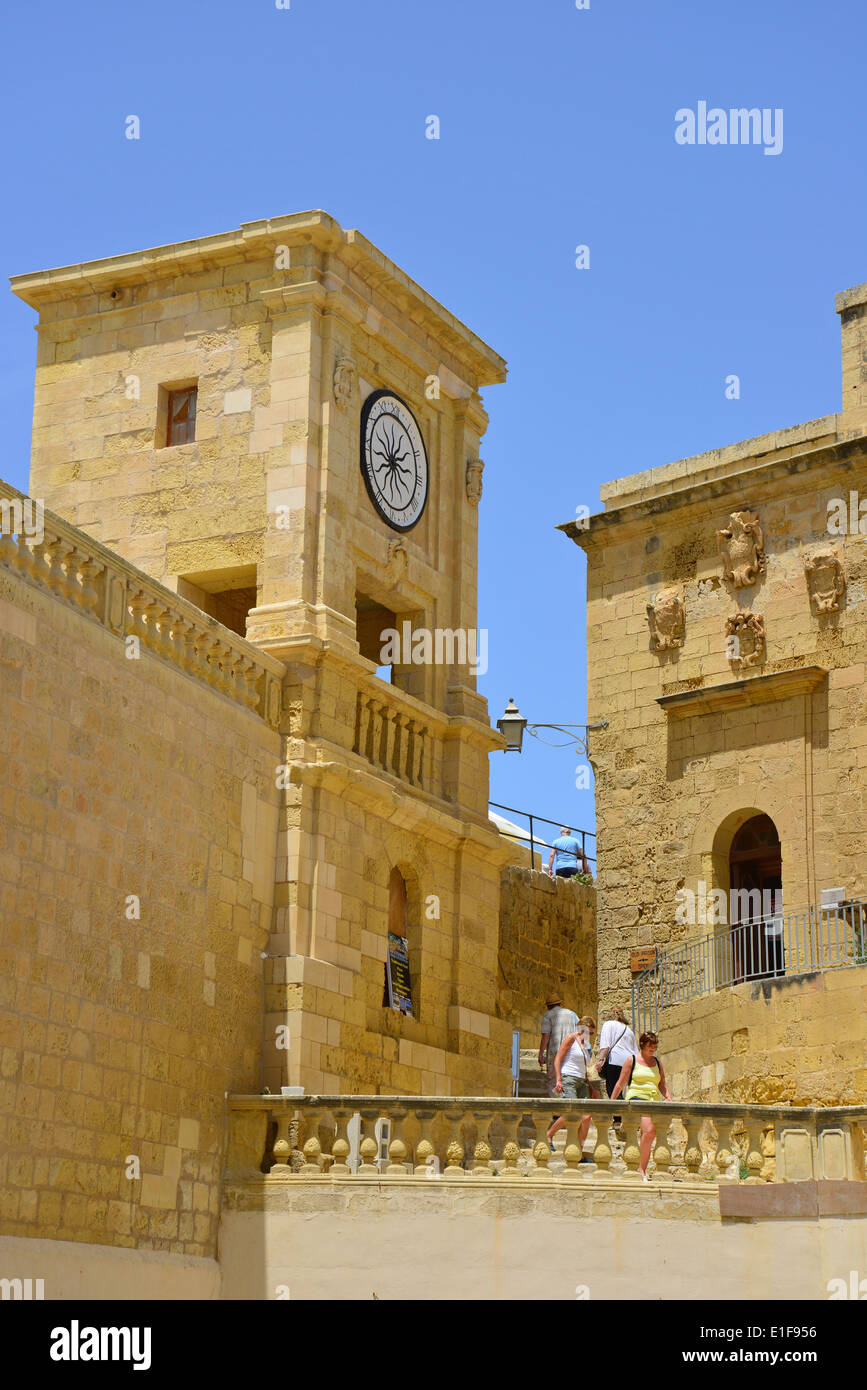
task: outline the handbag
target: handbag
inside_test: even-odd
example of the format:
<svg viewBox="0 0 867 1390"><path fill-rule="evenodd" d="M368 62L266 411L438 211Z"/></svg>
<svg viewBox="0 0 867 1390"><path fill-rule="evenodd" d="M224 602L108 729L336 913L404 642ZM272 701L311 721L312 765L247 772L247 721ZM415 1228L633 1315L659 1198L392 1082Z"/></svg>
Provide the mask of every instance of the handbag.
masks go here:
<svg viewBox="0 0 867 1390"><path fill-rule="evenodd" d="M600 1050L597 1056L596 1063L597 1068L602 1068L607 1064L610 1053L618 1044L625 1035L628 1030L628 1025L624 1025L621 1033L617 1038L614 1043Z"/></svg>

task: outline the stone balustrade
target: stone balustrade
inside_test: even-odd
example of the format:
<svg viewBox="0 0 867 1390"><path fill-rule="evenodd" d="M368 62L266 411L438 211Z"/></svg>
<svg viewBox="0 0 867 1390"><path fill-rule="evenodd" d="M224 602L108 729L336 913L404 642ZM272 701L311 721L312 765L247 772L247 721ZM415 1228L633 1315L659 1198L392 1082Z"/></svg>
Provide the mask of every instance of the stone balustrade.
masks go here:
<svg viewBox="0 0 867 1390"><path fill-rule="evenodd" d="M408 697L387 687L379 680L361 685L357 693L355 734L353 750L377 768L394 776L413 787L434 792L436 787L435 761L439 749L430 717L424 714L422 706Z"/></svg>
<svg viewBox="0 0 867 1390"><path fill-rule="evenodd" d="M651 1114L657 1131L649 1172L655 1184L686 1180L749 1183L806 1181L811 1179L860 1180L866 1179L867 1107L828 1109L774 1106L557 1100L372 1096L248 1097L229 1097L230 1139L227 1173L235 1179L259 1173L271 1180L343 1180L439 1178L459 1180L484 1178L520 1182L574 1183L604 1179L638 1183L640 1118ZM555 1109L565 1118L565 1144L552 1154L545 1135ZM583 1151L576 1140L581 1117L590 1114L591 1126ZM611 1124L616 1115L623 1121L618 1133Z"/></svg>
<svg viewBox="0 0 867 1390"><path fill-rule="evenodd" d="M39 506L9 485L0 481L0 569L14 574L101 625L121 640L137 639L140 649L172 664L266 720L273 729L279 725L284 666L137 569L81 531ZM38 515L39 527L29 524Z"/></svg>

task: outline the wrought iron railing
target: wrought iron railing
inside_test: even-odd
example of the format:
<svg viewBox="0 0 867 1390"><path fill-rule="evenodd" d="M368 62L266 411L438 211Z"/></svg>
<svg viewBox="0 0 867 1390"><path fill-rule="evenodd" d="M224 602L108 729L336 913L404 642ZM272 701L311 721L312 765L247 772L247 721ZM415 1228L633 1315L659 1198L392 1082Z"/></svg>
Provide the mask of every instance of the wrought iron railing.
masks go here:
<svg viewBox="0 0 867 1390"><path fill-rule="evenodd" d="M551 847L549 843L535 836L534 825L539 823L557 827L558 834L561 827L569 822L565 819L553 820L529 812L490 801L488 807L523 817L528 821L528 837L511 835L505 830L500 831L503 838L512 839L523 846L529 844L532 864L534 860L535 847L539 847L544 868L544 851L550 852ZM586 841L588 837L595 840L595 832L577 829L572 831L573 838L580 838L582 852L589 863L596 864L595 856L586 853Z"/></svg>
<svg viewBox="0 0 867 1390"><path fill-rule="evenodd" d="M867 902L859 900L826 907L812 906L793 913L768 916L731 926L658 952L655 963L632 981L632 1018L636 1034L646 1030L656 1031L662 1009L718 989L761 979L798 976L849 965L867 964Z"/></svg>

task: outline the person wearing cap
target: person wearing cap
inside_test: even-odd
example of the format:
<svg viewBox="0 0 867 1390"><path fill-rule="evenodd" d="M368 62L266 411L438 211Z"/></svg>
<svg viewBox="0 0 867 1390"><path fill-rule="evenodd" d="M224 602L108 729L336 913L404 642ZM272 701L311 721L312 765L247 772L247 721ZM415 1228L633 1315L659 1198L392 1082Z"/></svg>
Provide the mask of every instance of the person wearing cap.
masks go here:
<svg viewBox="0 0 867 1390"><path fill-rule="evenodd" d="M571 878L580 872L590 876L590 868L581 843L573 836L569 827L563 826L559 837L553 841L548 867L549 876Z"/></svg>
<svg viewBox="0 0 867 1390"><path fill-rule="evenodd" d="M550 1098L558 1094L555 1088L557 1080L555 1065L557 1055L564 1038L578 1029L579 1021L575 1012L563 1006L561 998L558 993L550 993L546 999L546 1012L543 1017L538 1061L540 1069L547 1072L547 1093Z"/></svg>

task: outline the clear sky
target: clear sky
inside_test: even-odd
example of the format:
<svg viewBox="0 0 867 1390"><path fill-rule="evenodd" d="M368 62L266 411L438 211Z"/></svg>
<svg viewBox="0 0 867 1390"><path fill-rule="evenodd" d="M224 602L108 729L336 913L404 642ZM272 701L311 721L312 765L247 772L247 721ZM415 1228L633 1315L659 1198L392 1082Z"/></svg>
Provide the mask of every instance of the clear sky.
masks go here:
<svg viewBox="0 0 867 1390"><path fill-rule="evenodd" d="M861 0L591 0L587 10L568 0L302 0L146 0L127 5L79 0L75 5L4 7L5 80L0 91L6 192L0 264L11 275L224 231L251 220L319 206L362 232L509 360L509 381L484 395L492 423L483 445L485 490L480 512L480 624L489 629L489 671L480 683L495 720L511 694L531 720L568 723L585 719L584 559L554 527L586 504L596 511L600 482L839 409L841 368L834 292L867 279L865 144L867 5ZM576 754L530 742L523 754L492 757L493 799L591 828L593 792L575 790ZM32 311L9 294L0 297L0 383L7 435L0 476L26 488L35 346ZM783 110L783 151L767 156L761 146L677 144L675 112L698 104ZM124 138L125 118L140 117L141 140ZM590 268L576 269L576 246L590 247ZM740 399L725 398L728 375L740 377ZM425 138L429 115L440 117L440 140Z"/></svg>

